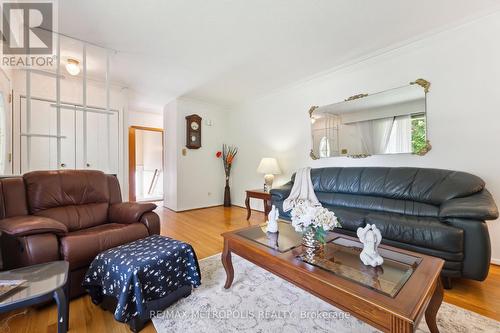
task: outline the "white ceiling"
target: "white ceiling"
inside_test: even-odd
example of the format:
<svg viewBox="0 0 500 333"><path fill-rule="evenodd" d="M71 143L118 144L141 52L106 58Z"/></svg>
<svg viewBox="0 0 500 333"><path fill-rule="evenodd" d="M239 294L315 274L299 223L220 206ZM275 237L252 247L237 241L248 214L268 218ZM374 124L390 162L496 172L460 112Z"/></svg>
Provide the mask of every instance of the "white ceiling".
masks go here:
<svg viewBox="0 0 500 333"><path fill-rule="evenodd" d="M113 80L127 85L132 91L130 108L138 110L160 110L165 103L178 96L186 96L228 105L255 97L375 51L500 9L498 0L423 0L417 1L383 0L374 1L356 0L153 0L146 1L127 0L59 0L59 31L65 34L117 50L112 62Z"/></svg>

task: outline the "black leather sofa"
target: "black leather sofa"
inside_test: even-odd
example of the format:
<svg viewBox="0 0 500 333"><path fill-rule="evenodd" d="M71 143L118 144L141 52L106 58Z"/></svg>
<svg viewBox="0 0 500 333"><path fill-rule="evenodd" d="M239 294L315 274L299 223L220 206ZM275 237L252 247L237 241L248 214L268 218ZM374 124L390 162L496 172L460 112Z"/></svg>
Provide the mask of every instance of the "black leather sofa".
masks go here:
<svg viewBox="0 0 500 333"><path fill-rule="evenodd" d="M339 232L354 235L357 228L369 223L374 224L380 229L383 237L383 243L410 250L442 258L446 261L442 273L446 287L452 287L450 278L461 277L477 280L484 280L488 273L491 253L489 233L485 221L498 218L498 209L490 193L486 190L484 180L469 173L438 169L370 167L360 168L331 168L311 169L311 177L316 195L323 206L335 212L343 227ZM290 214L282 211L283 200L288 197L294 181L294 174L291 181L281 187L271 190L272 204L279 208L281 217L290 220Z"/></svg>

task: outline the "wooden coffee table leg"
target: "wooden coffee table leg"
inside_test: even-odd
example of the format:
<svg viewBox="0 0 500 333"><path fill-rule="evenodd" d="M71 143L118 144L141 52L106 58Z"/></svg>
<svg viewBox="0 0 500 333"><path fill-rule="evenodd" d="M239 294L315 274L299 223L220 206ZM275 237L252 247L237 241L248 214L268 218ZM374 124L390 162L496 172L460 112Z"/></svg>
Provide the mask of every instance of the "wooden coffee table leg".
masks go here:
<svg viewBox="0 0 500 333"><path fill-rule="evenodd" d="M268 215L271 210L272 206L271 201L270 201L266 199L264 199L264 211L265 215L264 219L266 220Z"/></svg>
<svg viewBox="0 0 500 333"><path fill-rule="evenodd" d="M224 268L226 272L226 281L224 287L226 289L230 288L234 278L234 271L231 258L231 253L229 247L228 241L226 239L224 242L224 249L222 255L222 261Z"/></svg>
<svg viewBox="0 0 500 333"><path fill-rule="evenodd" d="M431 333L439 333L439 330L437 326L436 319L437 314L443 300L443 288L442 283L440 278L438 278L436 288L428 306L425 313L425 319Z"/></svg>
<svg viewBox="0 0 500 333"><path fill-rule="evenodd" d="M247 211L247 218L246 218L248 221L251 215L250 202L250 197L247 195L245 202L245 204Z"/></svg>

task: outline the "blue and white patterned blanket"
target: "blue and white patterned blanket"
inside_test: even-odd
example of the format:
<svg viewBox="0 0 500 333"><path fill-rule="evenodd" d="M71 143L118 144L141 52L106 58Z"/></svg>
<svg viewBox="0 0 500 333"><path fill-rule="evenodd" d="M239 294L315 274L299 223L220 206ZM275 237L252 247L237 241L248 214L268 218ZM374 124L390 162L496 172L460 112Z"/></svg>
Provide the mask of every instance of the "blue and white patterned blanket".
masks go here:
<svg viewBox="0 0 500 333"><path fill-rule="evenodd" d="M196 288L201 284L201 276L195 252L189 244L163 236L155 235L107 250L97 255L91 264L86 274L82 285L89 293L94 304L98 304L102 302L103 295L114 296L118 302L114 316L117 321L126 322L145 311L144 303L153 300L164 297L182 286L191 285Z"/></svg>

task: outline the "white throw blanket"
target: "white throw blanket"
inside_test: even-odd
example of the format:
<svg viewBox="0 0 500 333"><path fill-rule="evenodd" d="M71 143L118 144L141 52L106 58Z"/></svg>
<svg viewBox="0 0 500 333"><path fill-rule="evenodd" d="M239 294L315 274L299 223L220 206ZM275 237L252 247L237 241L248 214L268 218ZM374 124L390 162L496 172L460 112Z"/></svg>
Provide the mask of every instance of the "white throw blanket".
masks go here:
<svg viewBox="0 0 500 333"><path fill-rule="evenodd" d="M302 168L297 171L292 189L288 198L284 200L283 205L283 209L285 212L290 210L294 208L296 204L302 201L309 201L311 205L316 206L321 206L315 194L310 174L311 170L310 166L305 168Z"/></svg>

